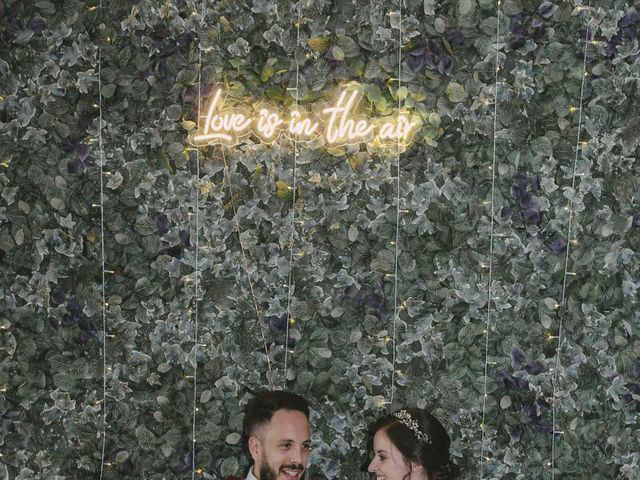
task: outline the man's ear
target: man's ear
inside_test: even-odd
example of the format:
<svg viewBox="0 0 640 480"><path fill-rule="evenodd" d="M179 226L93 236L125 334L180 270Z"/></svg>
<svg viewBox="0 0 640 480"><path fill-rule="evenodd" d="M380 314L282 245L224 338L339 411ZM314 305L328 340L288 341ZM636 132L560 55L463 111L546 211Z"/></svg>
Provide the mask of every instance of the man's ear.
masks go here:
<svg viewBox="0 0 640 480"><path fill-rule="evenodd" d="M261 449L262 449L260 440L255 436L250 436L248 442L249 451L255 464L261 457Z"/></svg>

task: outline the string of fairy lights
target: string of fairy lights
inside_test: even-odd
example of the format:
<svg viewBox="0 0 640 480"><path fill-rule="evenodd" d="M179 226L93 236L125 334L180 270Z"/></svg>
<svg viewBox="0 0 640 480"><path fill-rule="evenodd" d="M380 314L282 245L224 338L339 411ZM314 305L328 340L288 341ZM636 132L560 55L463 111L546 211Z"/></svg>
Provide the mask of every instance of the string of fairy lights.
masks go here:
<svg viewBox="0 0 640 480"><path fill-rule="evenodd" d="M394 249L393 297L394 301L391 342L392 344L392 365L390 395L390 403L393 405L395 394L396 358L396 348L397 336L396 332L398 316L398 269L399 247L400 225L400 152L401 150L400 139L398 139L396 155L396 223ZM402 58L402 0L398 0L399 7L398 14L399 18L398 49L398 91L400 91L402 79L402 70L401 66ZM402 105L399 93L398 94L398 113Z"/></svg>
<svg viewBox="0 0 640 480"><path fill-rule="evenodd" d="M580 95L578 105L578 120L571 186L571 191L575 190L577 174L577 167L581 149L582 122L585 85L588 77L587 64L587 57L590 34L591 14L590 0L587 6L580 6L579 11L586 11L586 31L584 41ZM564 338L563 323L563 315L559 315L557 340L553 372L552 387L552 447L551 460L548 465L551 471L551 479L555 480L556 437L564 433L558 426L557 412L558 408L557 402L558 378L560 366L561 350ZM574 210L573 197L569 196L567 227L567 236L561 296L559 306L566 307L566 290L568 277L576 272L569 272L570 247L572 243L572 222Z"/></svg>
<svg viewBox="0 0 640 480"><path fill-rule="evenodd" d="M102 343L101 347L102 351L102 391L101 410L102 414L101 451L100 480L104 475L106 444L107 414L107 328L106 273L105 238L104 201L104 164L105 160L102 130L103 118L102 77L102 48L98 45L98 107L99 111L98 138L100 181L100 222L101 240L100 244L101 258L101 275L102 287L101 291L102 309ZM102 9L102 0L100 0L100 12Z"/></svg>
<svg viewBox="0 0 640 480"><path fill-rule="evenodd" d="M493 268L494 238L494 209L495 197L496 163L497 151L496 153L497 135L498 97L498 91L500 64L499 50L498 45L500 40L501 0L498 0L496 10L497 21L496 21L495 52L494 86L493 132L491 177L491 185L489 207L490 226L489 239L488 271L487 286L487 305L484 330L484 369L482 399L482 408L480 430L481 439L480 444L479 473L481 480L483 477L483 465L485 461L486 419L488 372L489 364L489 341L491 329L491 316Z"/></svg>
<svg viewBox="0 0 640 480"><path fill-rule="evenodd" d="M273 380L273 371L264 328L262 321L262 312L256 295L255 290L248 267L248 261L241 233L241 227L238 218L237 210L235 206L233 188L224 146L221 146L221 150L224 167L224 175L227 183L231 206L233 211L236 229L240 250L243 270L246 274L253 304L256 315L256 319L266 358L267 366L267 379L270 387L273 391L275 387Z"/></svg>
<svg viewBox="0 0 640 480"><path fill-rule="evenodd" d="M291 231L289 239L289 268L287 280L287 296L286 317L284 351L284 366L282 383L286 388L288 362L290 327L295 321L291 316L291 305L293 289L295 288L292 282L294 259L294 248L296 216L297 176L298 146L298 134L293 137L293 152L292 191L291 222L290 227ZM296 37L296 45L294 51L294 56L296 71L295 85L294 90L295 106L297 111L299 99L299 65L298 56L295 51L300 47L300 26L302 18L301 4L298 1L297 6Z"/></svg>
<svg viewBox="0 0 640 480"><path fill-rule="evenodd" d="M196 165L195 196L195 234L194 257L195 265L194 272L195 276L194 283L194 305L192 314L194 319L194 343L193 352L194 356L193 367L192 416L192 440L191 444L192 450L191 460L192 464L192 480L194 479L197 471L196 466L197 455L196 446L197 439L196 436L197 412L197 391L198 360L199 338L199 283L200 279L199 264L199 244L200 222L200 172L201 154L200 149L196 148L195 161ZM198 128L200 127L201 115L202 53L202 49L198 47L198 91L197 122ZM205 5L203 5L202 17L206 16Z"/></svg>

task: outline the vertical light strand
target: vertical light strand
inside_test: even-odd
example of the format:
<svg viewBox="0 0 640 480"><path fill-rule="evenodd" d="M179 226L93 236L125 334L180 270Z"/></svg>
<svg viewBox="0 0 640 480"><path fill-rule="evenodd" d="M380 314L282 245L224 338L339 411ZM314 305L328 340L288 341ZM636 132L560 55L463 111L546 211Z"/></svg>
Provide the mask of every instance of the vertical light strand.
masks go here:
<svg viewBox="0 0 640 480"><path fill-rule="evenodd" d="M236 227L242 260L242 267L247 277L251 295L256 315L256 319L266 358L267 364L267 374L269 385L272 391L276 389L273 381L272 367L269 355L269 351L263 326L261 310L256 296L254 287L247 265L248 261L242 240L240 226L235 205L234 197L228 165L225 154L224 145L220 145L224 166L224 175L226 179Z"/></svg>
<svg viewBox="0 0 640 480"><path fill-rule="evenodd" d="M392 330L392 367L391 382L390 401L392 406L395 396L396 352L396 328L398 316L398 268L399 246L400 218L400 137L398 139L396 154L396 224L394 248L394 281L393 294L394 300ZM399 0L399 25L398 48L398 92L401 86L402 38L402 0ZM399 94L397 92L398 102L398 115L400 114L401 102Z"/></svg>
<svg viewBox="0 0 640 480"><path fill-rule="evenodd" d="M552 480L556 479L555 478L556 436L562 433L558 430L557 417L557 389L558 375L560 364L560 351L562 347L563 335L563 316L559 314L559 321L552 384L552 449L550 466ZM575 190L577 166L580 151L584 94L585 85L587 77L587 57L590 32L591 12L590 0L587 7L586 33L584 41L580 96L578 110L578 122L571 188ZM570 196L568 209L567 236L564 269L560 305L565 307L566 297L566 290L568 275L568 265L569 261L572 230L571 225L573 214L573 200Z"/></svg>
<svg viewBox="0 0 640 480"><path fill-rule="evenodd" d="M102 412L102 437L101 456L100 479L102 479L104 474L106 444L107 406L106 397L107 375L107 350L106 311L107 306L106 297L105 241L104 214L104 169L103 165L105 160L102 132L103 113L101 69L101 58L102 48L98 45L98 85L99 97L98 101L99 111L98 137L100 178L100 214L101 236L101 269L102 291L102 359L103 374L102 383L103 383L101 408ZM99 1L100 13L102 10L102 0Z"/></svg>
<svg viewBox="0 0 640 480"><path fill-rule="evenodd" d="M196 147L196 173L195 192L196 196L195 200L196 204L195 213L195 250L194 254L195 266L194 295L195 295L194 306L194 354L193 377L193 394L192 429L192 480L195 479L196 467L196 433L197 397L197 369L199 341L198 333L199 327L199 227L199 214L200 168L200 149ZM197 128L200 129L201 111L202 51L198 41L198 85ZM205 4L202 15L206 15Z"/></svg>
<svg viewBox="0 0 640 480"><path fill-rule="evenodd" d="M286 387L286 383L288 364L288 354L289 332L290 324L292 321L291 316L292 280L295 232L295 216L297 185L297 170L298 148L298 136L296 133L293 140L294 152L294 156L292 177L292 202L291 225L291 232L289 240L289 247L290 251L289 260L289 267L287 283L286 331L285 331L284 354L283 387ZM296 68L295 93L295 105L297 110L299 99L299 62L296 54L296 50L300 45L301 3L297 2L298 12L296 26L296 45L294 51L294 57Z"/></svg>
<svg viewBox="0 0 640 480"><path fill-rule="evenodd" d="M485 460L485 425L486 413L489 346L489 339L491 328L491 317L493 261L494 235L494 211L495 195L496 163L497 125L499 72L500 68L499 59L499 51L498 47L500 39L501 0L497 0L497 25L495 41L495 67L493 127L493 138L492 153L490 207L490 235L488 265L487 296L487 307L484 333L485 337L484 354L485 359L484 368L481 423L480 427L481 439L479 465L479 474L481 480L483 477L483 464Z"/></svg>

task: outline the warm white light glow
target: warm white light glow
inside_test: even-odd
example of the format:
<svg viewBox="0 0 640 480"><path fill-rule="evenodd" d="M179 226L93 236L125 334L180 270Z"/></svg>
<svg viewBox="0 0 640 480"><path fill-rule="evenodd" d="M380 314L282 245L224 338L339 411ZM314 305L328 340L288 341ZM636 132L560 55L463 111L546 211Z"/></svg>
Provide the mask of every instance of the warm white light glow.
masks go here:
<svg viewBox="0 0 640 480"><path fill-rule="evenodd" d="M331 147L368 143L379 146L409 145L419 125L409 113L400 111L386 117L372 118L357 114L357 108L362 96L358 90L341 90L336 102L321 109L315 115L307 113L297 107L287 112L281 112L270 106L261 105L254 109L238 107L225 107L222 88L217 88L212 97L205 117L200 119L201 127L191 139L198 146L218 144L237 145L243 137L254 136L264 143L273 143L283 133L289 138L304 142L322 137L326 146Z"/></svg>

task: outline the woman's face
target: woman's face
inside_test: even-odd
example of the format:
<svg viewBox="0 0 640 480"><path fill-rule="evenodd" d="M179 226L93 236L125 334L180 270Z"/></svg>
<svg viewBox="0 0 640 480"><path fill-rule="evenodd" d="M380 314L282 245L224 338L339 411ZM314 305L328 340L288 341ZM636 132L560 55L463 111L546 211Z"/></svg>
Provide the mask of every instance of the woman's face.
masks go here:
<svg viewBox="0 0 640 480"><path fill-rule="evenodd" d="M374 457L368 467L369 472L375 474L377 480L401 480L411 478L407 476L411 471L411 465L391 441L384 430L380 430L374 435L373 443Z"/></svg>

